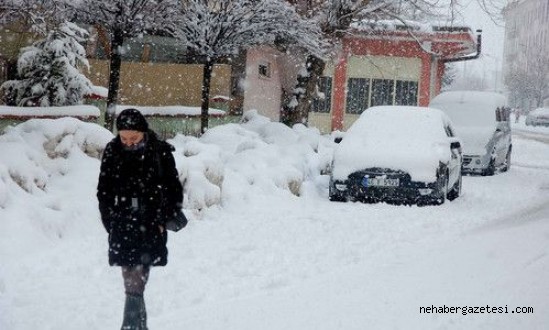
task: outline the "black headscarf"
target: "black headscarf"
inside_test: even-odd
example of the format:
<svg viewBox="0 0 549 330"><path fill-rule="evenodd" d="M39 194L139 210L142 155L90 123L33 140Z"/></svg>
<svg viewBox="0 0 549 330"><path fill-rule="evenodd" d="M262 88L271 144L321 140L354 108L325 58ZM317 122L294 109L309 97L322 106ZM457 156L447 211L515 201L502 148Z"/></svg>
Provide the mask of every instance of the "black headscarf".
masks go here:
<svg viewBox="0 0 549 330"><path fill-rule="evenodd" d="M125 130L130 130L142 132L148 132L148 124L144 116L137 109L129 108L131 109L126 109L121 112L118 116L116 122L116 127L118 131Z"/></svg>

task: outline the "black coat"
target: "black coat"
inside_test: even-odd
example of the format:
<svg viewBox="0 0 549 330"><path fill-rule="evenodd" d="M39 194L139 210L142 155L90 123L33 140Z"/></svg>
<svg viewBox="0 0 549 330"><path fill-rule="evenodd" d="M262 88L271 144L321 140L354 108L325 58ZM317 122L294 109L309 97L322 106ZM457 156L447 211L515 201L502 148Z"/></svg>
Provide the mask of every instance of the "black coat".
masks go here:
<svg viewBox="0 0 549 330"><path fill-rule="evenodd" d="M174 209L181 206L183 198L182 187L180 182L172 153L175 149L169 144L158 139L154 132L150 131L145 134L145 147L134 151L124 150L119 135L108 143L103 154L97 192L102 222L109 235L109 265L127 266L142 265L163 266L167 264L167 230L161 231L160 226L166 226L166 214L173 214Z"/></svg>

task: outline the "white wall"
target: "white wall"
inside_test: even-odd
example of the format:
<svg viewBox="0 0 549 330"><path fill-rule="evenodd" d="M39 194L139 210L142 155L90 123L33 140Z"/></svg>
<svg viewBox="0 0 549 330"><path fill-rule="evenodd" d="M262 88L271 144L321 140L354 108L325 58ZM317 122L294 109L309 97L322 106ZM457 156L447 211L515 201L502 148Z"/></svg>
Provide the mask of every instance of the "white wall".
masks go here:
<svg viewBox="0 0 549 330"><path fill-rule="evenodd" d="M246 71L246 79L243 83L244 91L244 99L243 110L246 111L256 109L260 114L270 118L275 121L278 121L280 117L281 99L282 89L280 76L281 72L278 63L279 53L266 47L262 47L248 50L247 54ZM269 66L270 70L270 74L268 77L260 75L259 70L260 64Z"/></svg>

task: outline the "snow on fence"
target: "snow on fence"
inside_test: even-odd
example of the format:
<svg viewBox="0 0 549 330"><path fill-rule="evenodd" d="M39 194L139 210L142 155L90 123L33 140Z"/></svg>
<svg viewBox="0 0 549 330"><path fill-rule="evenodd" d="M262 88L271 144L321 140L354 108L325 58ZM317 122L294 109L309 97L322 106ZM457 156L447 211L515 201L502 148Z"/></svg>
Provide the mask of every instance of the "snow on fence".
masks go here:
<svg viewBox="0 0 549 330"><path fill-rule="evenodd" d="M141 111L149 122L151 128L157 132L161 138L166 139L174 137L178 133L196 136L200 135L200 107L176 106L150 107L145 106L121 105L116 108L116 114L127 108L135 108ZM0 132L4 131L6 127L19 124L33 118L52 119L67 117L76 118L86 122L96 123L102 125L104 124L104 115L105 107L100 107L92 105L80 105L76 106L52 107L22 107L0 106ZM241 117L227 115L226 111L210 108L209 111L209 127L214 127L225 123L238 122Z"/></svg>

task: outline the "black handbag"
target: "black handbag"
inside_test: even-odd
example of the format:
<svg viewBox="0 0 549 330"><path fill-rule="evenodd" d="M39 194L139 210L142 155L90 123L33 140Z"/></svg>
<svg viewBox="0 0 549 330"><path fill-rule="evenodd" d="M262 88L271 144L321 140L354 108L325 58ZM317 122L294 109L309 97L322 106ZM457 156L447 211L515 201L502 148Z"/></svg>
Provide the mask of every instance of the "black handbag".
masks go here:
<svg viewBox="0 0 549 330"><path fill-rule="evenodd" d="M187 225L188 221L182 210L180 208L176 208L171 216L168 216L166 220L166 229L172 231L176 232L182 229Z"/></svg>

